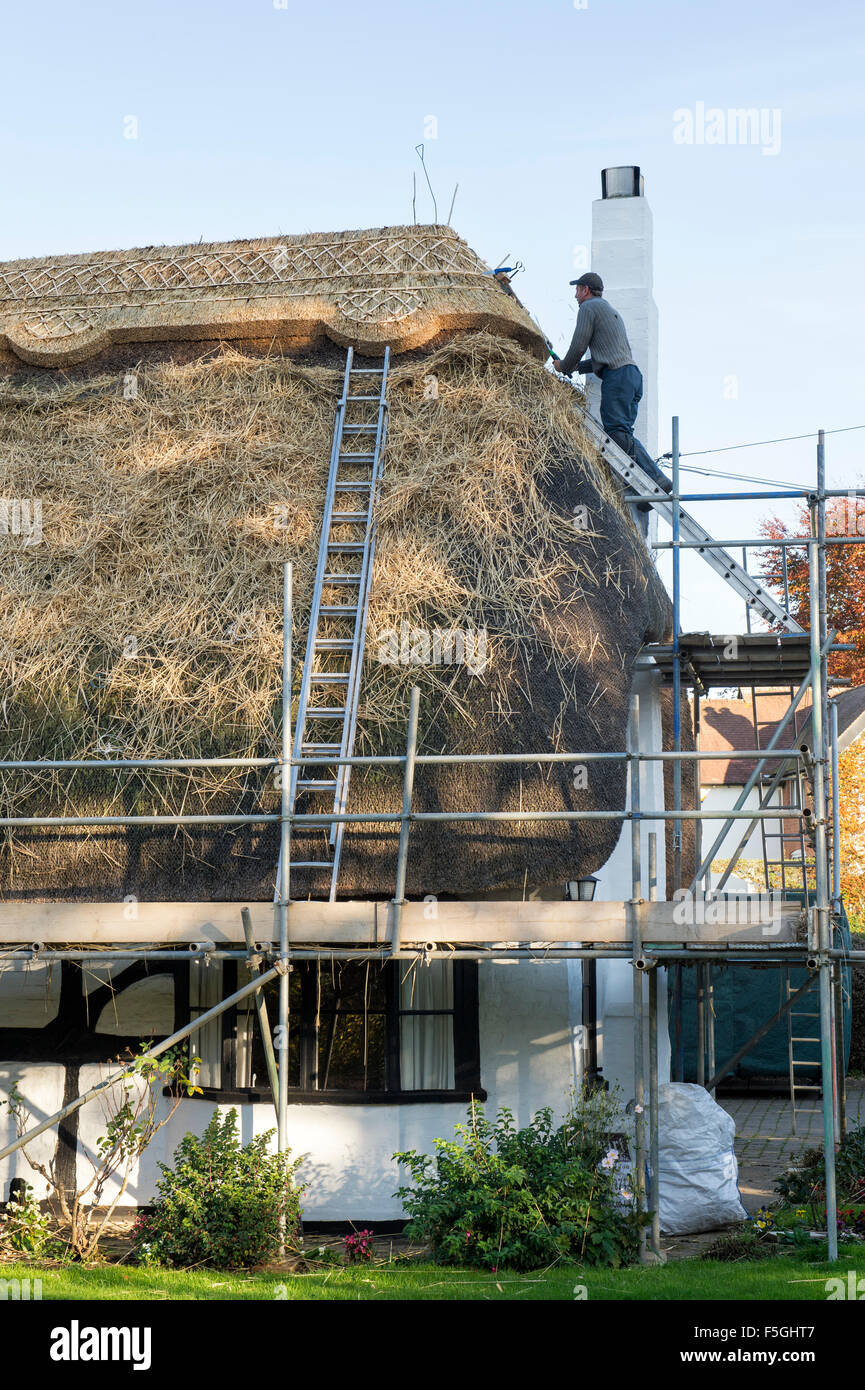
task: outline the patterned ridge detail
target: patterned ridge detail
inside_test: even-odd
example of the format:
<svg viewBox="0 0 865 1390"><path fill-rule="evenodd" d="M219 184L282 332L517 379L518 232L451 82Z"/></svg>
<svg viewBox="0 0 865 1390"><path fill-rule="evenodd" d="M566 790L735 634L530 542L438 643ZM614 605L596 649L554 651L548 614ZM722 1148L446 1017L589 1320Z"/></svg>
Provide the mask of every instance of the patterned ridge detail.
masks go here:
<svg viewBox="0 0 865 1390"><path fill-rule="evenodd" d="M360 323L398 323L423 306L423 298L420 293L411 291L400 292L381 289L375 289L370 291L356 291L344 296L337 301L337 307L345 318Z"/></svg>
<svg viewBox="0 0 865 1390"><path fill-rule="evenodd" d="M385 238L294 246L285 241L268 248L246 248L183 254L116 262L96 260L74 265L48 264L25 270L0 269L0 302L50 298L79 299L96 294L130 294L163 290L217 289L225 287L351 278L361 275L451 274L484 275L486 269L475 253L457 238L409 236L392 239Z"/></svg>
<svg viewBox="0 0 865 1390"><path fill-rule="evenodd" d="M91 329L100 322L101 316L97 313L79 310L56 310L26 315L21 321L21 328L37 341L57 340L79 335Z"/></svg>
<svg viewBox="0 0 865 1390"><path fill-rule="evenodd" d="M53 257L0 263L0 348L38 366L60 367L82 362L116 343L180 340L261 340L311 346L327 338L377 356L388 346L396 353L419 347L441 333L481 328L516 337L541 356L543 341L536 325L513 294L506 294L479 256L449 227L421 225L336 233Z"/></svg>

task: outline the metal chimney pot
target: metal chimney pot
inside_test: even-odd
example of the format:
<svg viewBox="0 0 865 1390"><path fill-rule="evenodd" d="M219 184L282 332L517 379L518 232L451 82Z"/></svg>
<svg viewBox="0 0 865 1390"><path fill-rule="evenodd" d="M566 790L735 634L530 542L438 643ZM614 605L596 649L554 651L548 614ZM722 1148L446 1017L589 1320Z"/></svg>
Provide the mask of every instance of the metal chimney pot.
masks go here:
<svg viewBox="0 0 865 1390"><path fill-rule="evenodd" d="M639 197L644 196L644 182L639 166L618 166L602 170L601 174L602 194L602 199L608 199L626 197Z"/></svg>

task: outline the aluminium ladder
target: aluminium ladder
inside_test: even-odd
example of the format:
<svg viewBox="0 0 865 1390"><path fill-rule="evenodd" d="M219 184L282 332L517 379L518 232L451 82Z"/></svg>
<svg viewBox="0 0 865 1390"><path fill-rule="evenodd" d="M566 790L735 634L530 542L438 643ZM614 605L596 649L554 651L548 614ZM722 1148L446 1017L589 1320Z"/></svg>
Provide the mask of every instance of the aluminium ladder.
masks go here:
<svg viewBox="0 0 865 1390"><path fill-rule="evenodd" d="M354 368L352 347L348 347L342 393L337 404L319 550L294 734L289 803L293 813L301 800L318 814L322 798L336 816L346 811L351 767L317 762L305 768L304 759L351 757L354 745L376 533L374 506L381 474L387 427L386 391L390 352L387 347L381 368ZM345 823L336 821L304 837L323 846L316 857L291 861L291 875L330 873L329 900L335 902Z"/></svg>
<svg viewBox="0 0 865 1390"><path fill-rule="evenodd" d="M802 633L802 627L780 603L724 549L710 544L714 538L680 506L679 511L681 540L697 543L694 550L743 598L750 609L770 624L781 624L787 632ZM627 486L637 493L654 495L651 504L663 519L672 525L673 506L670 496L659 488L656 482L609 436L600 423L586 411L582 417L582 422L612 470Z"/></svg>
<svg viewBox="0 0 865 1390"><path fill-rule="evenodd" d="M822 1094L822 1087L815 1073L821 1069L820 1051L821 1043L819 1028L820 1013L817 987L813 982L811 987L801 996L799 1002L804 1008L791 1007L787 1011L788 1055L789 1084L792 1118L792 1134L797 1135L796 1123L797 1111L806 1114L818 1114L823 1112L817 1107L806 1108L797 1104L798 1095L807 1093L813 1096ZM790 979L790 965L784 967L784 984L787 1001L795 991Z"/></svg>

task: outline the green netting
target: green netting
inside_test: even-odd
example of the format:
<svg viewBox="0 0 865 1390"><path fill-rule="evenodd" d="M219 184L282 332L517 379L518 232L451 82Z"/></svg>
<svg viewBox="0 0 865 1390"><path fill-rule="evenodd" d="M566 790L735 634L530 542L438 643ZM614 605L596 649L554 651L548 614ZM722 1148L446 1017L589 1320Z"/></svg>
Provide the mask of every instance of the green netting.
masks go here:
<svg viewBox="0 0 865 1390"><path fill-rule="evenodd" d="M786 997L785 971L777 966L723 965L715 962L713 970L716 1068L720 1068L783 1003ZM776 1077L788 1082L788 1030L785 1016L745 1055L721 1085L737 1078ZM696 1081L697 967L685 966L682 973L684 1081ZM820 1062L819 1018L795 1018L795 1036L814 1037L815 1041L796 1044L795 1059ZM850 966L842 967L844 1060L845 1070L849 1060L852 1018ZM819 1012L818 986L813 975L814 984L793 1006L795 1014ZM851 940L848 919L842 909L842 924L833 931L835 949L850 949ZM789 968L790 988L796 990L811 975L804 967ZM671 1042L674 1035L672 979L669 993ZM819 1067L796 1069L800 1080L808 1070L819 1083ZM803 895L786 894L787 898L803 900Z"/></svg>

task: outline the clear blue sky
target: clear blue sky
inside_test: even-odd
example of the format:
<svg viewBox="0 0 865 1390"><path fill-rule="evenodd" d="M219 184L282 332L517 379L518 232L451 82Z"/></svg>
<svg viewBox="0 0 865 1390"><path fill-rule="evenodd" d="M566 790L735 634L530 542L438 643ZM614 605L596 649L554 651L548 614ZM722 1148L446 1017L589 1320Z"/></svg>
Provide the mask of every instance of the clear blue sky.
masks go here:
<svg viewBox="0 0 865 1390"><path fill-rule="evenodd" d="M661 328L661 449L669 448L669 416L680 414L683 451L863 423L863 147L865 20L847 0L728 0L723 6L672 0L547 0L405 5L382 0L316 6L294 0L148 0L138 4L44 2L7 9L4 19L4 97L0 119L4 199L0 258L410 222L412 175L427 116L438 120L437 139L426 139L426 155L442 221L459 181L453 225L485 259L520 258L527 266L516 287L556 345L566 344L573 324L572 247L588 242L601 167L632 162L642 166L655 219L656 289ZM765 156L759 146L674 143L674 111L708 107L755 107L780 112L780 150ZM717 456L713 465L786 481L813 476L813 445L804 442ZM740 628L740 609L718 588L696 583L701 563L694 560L684 626ZM863 473L865 431L829 438L829 483L846 486ZM698 511L717 534L753 534L760 511L740 505ZM417 220L431 220L432 206L421 183ZM738 399L724 399L724 379L737 377ZM137 118L138 138L124 139L124 119Z"/></svg>

